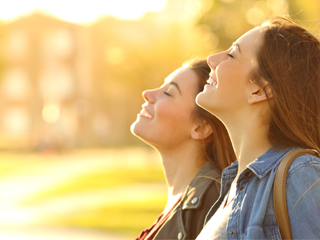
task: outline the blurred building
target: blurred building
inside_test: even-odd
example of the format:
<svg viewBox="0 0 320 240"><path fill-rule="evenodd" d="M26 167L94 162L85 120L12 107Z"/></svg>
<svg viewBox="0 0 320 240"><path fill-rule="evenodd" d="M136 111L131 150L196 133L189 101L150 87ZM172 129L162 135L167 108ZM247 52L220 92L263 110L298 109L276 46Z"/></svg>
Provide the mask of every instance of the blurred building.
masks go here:
<svg viewBox="0 0 320 240"><path fill-rule="evenodd" d="M96 137L107 137L103 135L105 124L101 115L93 106L95 93L94 88L94 82L92 78L91 55L92 50L88 31L86 27L66 22L47 15L34 13L5 24L2 30L2 50L3 62L0 86L0 139L2 148L28 149L32 148L42 150L58 149L62 146L66 147L85 146L89 144L98 144L100 140Z"/></svg>
<svg viewBox="0 0 320 240"><path fill-rule="evenodd" d="M142 91L162 84L164 78L186 60L188 54L206 52L208 44L199 44L200 37L194 34L186 39L185 35L192 31L188 24L182 25L178 20L175 24L171 17L165 18L163 14L149 13L140 21L121 20L106 16L89 25L73 24L39 12L34 12L0 26L0 33L2 33L0 54L0 148L17 149L55 150L60 148L114 146L143 143L130 133L130 125L134 122L143 102ZM167 16L177 16L176 10Z"/></svg>
<svg viewBox="0 0 320 240"><path fill-rule="evenodd" d="M55 150L63 148L143 144L130 133L129 126L134 122L143 102L141 95L142 91L161 85L165 77L187 59L198 56L205 56L218 50L228 48L237 37L270 15L292 13L294 14L304 9L303 13L316 19L319 14L320 1L312 0L312 4L297 0L291 1L283 0L241 1L227 0L213 1L209 0L197 1L171 0L162 13L147 13L142 19L134 21L117 19L109 16L100 17L97 21L90 25L73 24L39 12L32 13L0 25L0 148L15 149ZM316 25L315 29L319 29L317 21L303 23Z"/></svg>

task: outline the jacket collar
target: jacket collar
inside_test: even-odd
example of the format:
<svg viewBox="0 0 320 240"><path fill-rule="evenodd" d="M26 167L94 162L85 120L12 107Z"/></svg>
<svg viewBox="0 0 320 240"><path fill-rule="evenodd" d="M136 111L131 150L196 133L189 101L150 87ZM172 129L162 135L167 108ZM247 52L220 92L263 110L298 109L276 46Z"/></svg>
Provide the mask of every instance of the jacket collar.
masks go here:
<svg viewBox="0 0 320 240"><path fill-rule="evenodd" d="M285 155L289 152L295 149L296 148L287 148L283 149L275 147L272 147L262 155L249 164L247 167L249 169L259 178L262 178L279 164ZM237 174L238 166L238 161L236 161L230 166L223 170L223 176L230 175L235 175Z"/></svg>
<svg viewBox="0 0 320 240"><path fill-rule="evenodd" d="M249 164L248 168L253 172L254 172L257 177L262 178L273 169L280 164L281 161L286 154L294 149L295 148L289 148L281 149L273 147L266 152L261 156Z"/></svg>
<svg viewBox="0 0 320 240"><path fill-rule="evenodd" d="M197 173L190 183L182 199L182 209L195 209L201 206L202 199L207 189L211 185L213 181L220 183L220 179L221 175L217 170L217 168L210 162L208 162L204 164L204 165Z"/></svg>

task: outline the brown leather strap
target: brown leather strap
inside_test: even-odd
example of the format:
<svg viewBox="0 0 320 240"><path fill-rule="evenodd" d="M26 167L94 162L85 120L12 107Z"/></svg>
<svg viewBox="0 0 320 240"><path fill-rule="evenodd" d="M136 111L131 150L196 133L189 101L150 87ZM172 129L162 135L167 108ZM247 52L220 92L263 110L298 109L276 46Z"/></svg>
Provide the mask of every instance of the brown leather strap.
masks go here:
<svg viewBox="0 0 320 240"><path fill-rule="evenodd" d="M316 156L320 156L317 151L309 149L298 149L290 152L284 157L279 166L277 170L273 186L273 199L275 215L278 223L281 235L283 239L292 239L292 237L289 217L288 214L286 196L286 183L287 173L290 166L294 159L301 155L308 154Z"/></svg>

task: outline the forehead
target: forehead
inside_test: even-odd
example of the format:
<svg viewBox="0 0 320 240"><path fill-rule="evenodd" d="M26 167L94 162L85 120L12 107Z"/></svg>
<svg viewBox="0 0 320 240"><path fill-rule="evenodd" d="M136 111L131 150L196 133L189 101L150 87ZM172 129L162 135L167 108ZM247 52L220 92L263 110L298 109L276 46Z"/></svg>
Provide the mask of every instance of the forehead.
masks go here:
<svg viewBox="0 0 320 240"><path fill-rule="evenodd" d="M198 79L197 75L194 70L187 68L179 68L169 75L165 80L165 84L169 84L170 82L174 82L178 84L180 89L181 89L182 94L184 92L194 92L194 89L196 89Z"/></svg>
<svg viewBox="0 0 320 240"><path fill-rule="evenodd" d="M253 55L254 56L256 55L254 54L256 50L260 46L262 42L263 32L263 28L259 27L257 27L247 32L238 39L235 43L240 45L241 50L241 54L245 57L252 59Z"/></svg>
<svg viewBox="0 0 320 240"><path fill-rule="evenodd" d="M181 68L180 68L178 69L177 69L170 74L166 77L164 83L167 84L171 82L174 77L175 79L176 74L177 76L181 70Z"/></svg>
<svg viewBox="0 0 320 240"><path fill-rule="evenodd" d="M249 44L247 45L254 44L255 44L262 40L261 39L263 31L263 28L259 27L258 27L250 30L241 36L236 42L236 43Z"/></svg>
<svg viewBox="0 0 320 240"><path fill-rule="evenodd" d="M179 68L170 74L165 80L165 84L172 82L170 81L175 81L175 82L179 81L180 82L184 82L186 79L188 82L188 79L196 79L197 77L196 73L191 69L187 68Z"/></svg>

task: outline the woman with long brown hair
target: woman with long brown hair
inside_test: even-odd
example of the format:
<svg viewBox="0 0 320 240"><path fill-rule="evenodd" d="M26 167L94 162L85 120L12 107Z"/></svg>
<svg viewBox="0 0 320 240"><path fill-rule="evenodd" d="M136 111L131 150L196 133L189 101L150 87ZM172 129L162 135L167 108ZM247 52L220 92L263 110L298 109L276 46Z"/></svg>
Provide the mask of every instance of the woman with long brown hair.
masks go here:
<svg viewBox="0 0 320 240"><path fill-rule="evenodd" d="M157 150L161 159L168 188L168 198L167 205L154 224L149 228L143 231L137 239L195 239L203 227L205 217L208 211L220 195L220 179L221 171L235 160L234 154L229 136L223 124L213 115L196 105L195 100L196 95L201 91L206 83L210 70L205 60L192 60L168 76L161 87L143 92L144 103L136 121L131 126L132 133Z"/></svg>
<svg viewBox="0 0 320 240"><path fill-rule="evenodd" d="M290 20L280 17L274 17L243 35L226 51L208 57L207 61L211 69L210 78L203 91L196 98L197 104L215 115L225 124L231 138L237 158L236 162L222 172L222 188L220 197L208 214L206 224L197 239L281 239L278 223L275 216L273 202L273 183L278 166L285 155L295 149L306 148L320 151L320 43L313 35ZM320 158L315 156L306 154L296 158L289 168L286 184L287 205L293 239L320 239Z"/></svg>

